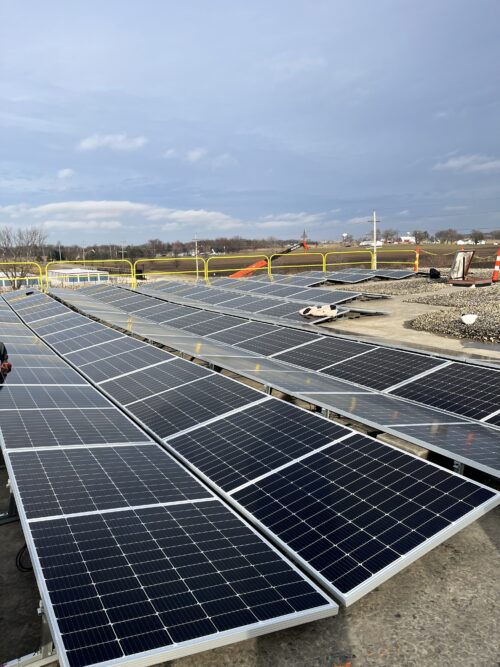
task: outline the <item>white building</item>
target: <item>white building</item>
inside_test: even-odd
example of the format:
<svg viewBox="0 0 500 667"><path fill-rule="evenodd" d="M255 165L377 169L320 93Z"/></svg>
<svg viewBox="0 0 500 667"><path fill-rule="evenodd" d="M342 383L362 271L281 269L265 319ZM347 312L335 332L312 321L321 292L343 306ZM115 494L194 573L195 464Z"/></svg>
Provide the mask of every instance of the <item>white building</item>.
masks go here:
<svg viewBox="0 0 500 667"><path fill-rule="evenodd" d="M75 285L102 282L107 282L109 279L109 272L83 267L68 267L66 268L59 268L49 269L48 274L49 282L53 285L63 286L67 284Z"/></svg>

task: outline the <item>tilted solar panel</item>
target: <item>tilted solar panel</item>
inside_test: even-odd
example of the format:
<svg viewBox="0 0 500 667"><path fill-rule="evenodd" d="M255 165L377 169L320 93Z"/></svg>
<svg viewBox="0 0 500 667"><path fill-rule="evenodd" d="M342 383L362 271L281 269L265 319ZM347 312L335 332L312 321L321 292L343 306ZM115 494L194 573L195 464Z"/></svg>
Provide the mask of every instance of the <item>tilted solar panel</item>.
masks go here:
<svg viewBox="0 0 500 667"><path fill-rule="evenodd" d="M498 409L498 398L500 394L500 371L456 362L394 390L394 394L438 408L477 419L482 419Z"/></svg>

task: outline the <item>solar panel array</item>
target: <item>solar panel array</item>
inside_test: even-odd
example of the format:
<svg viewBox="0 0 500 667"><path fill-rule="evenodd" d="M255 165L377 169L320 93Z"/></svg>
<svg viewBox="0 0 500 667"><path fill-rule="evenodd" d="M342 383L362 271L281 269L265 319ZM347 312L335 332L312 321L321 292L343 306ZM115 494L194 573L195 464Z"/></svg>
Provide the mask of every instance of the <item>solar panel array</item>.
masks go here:
<svg viewBox="0 0 500 667"><path fill-rule="evenodd" d="M128 663L155 664L198 651L336 613L338 606L240 517L89 383L63 362L62 370L71 370L80 381L72 386L30 385L9 381L0 387L0 441L60 663L66 667ZM32 319L34 328L47 326L45 320L59 318L61 329L44 335L55 338L54 349L71 340L86 346L85 335L75 336L66 307L59 304L58 315ZM111 329L82 317L78 327L92 327L92 336L103 332L103 343L92 345L92 364L98 363L98 350L118 355L122 344L134 355L128 336L108 343ZM187 384L203 369L148 345L138 345L138 350L154 350L164 358L154 368L172 365ZM7 296L14 310L33 316L41 303L52 314L54 302L47 297ZM15 368L22 358L17 349L11 356ZM62 361L48 346L44 356ZM175 372L156 375L171 383ZM15 316L16 324L39 343ZM58 371L62 369L54 364L41 370ZM41 369L27 367L36 374ZM80 360L88 363L85 353Z"/></svg>
<svg viewBox="0 0 500 667"><path fill-rule="evenodd" d="M415 425L455 422L465 416L469 420L479 416L485 423L477 424L472 421L470 429L458 429L456 442L446 439L446 455L498 477L500 470L500 447L486 445L498 437L495 412L498 408L498 386L500 371L487 367L455 362L422 353L410 352L258 322L241 319L241 325L230 321L228 327L214 333L210 330L203 337L183 338L163 334L177 331L189 332L177 328L180 318L169 319L170 309L175 308L177 316L181 306L143 295L129 313L136 321L141 316L147 319L149 310L153 307L162 328L154 327L146 333L151 338L185 351L303 398L326 409L333 410L442 453L443 449L431 435L425 440L425 429L418 429L418 436L387 415L397 415L412 405L419 404L418 415L411 423ZM123 290L109 287L83 289L71 299L86 300L86 305L105 297L110 308L121 303ZM362 401L356 400L356 395L365 390L383 392L379 404L385 409L365 411ZM460 389L453 388L455 373L466 385L469 377L475 376L474 396L460 395ZM447 399L435 404L432 397L440 395L435 389L440 381ZM273 364L264 365L264 355L272 355ZM221 350L210 349L209 341L216 341ZM211 312L207 325L219 319ZM240 360L234 357L251 354L252 358ZM343 392L337 388L338 380L344 381ZM202 317L204 311L189 309ZM199 335L203 330L203 322L199 322ZM305 375L297 375L299 367Z"/></svg>
<svg viewBox="0 0 500 667"><path fill-rule="evenodd" d="M344 603L351 603L500 501L500 496L490 489L350 430L298 407L258 393L208 371L209 376L188 381L173 391L167 378L166 392L156 392L163 375L155 375L152 399L180 390L188 402L203 382L214 385L199 393L197 401L207 411L190 427L183 422L165 436L162 430L165 419L171 421L170 409L157 410L155 419L148 422L148 430L163 441L165 446L304 568ZM169 533L171 522L179 521L177 512L188 511L188 527L210 518L194 516L209 503L204 498L202 503L126 510L115 524L116 513L71 517L60 532L49 523L45 524L82 569L81 595L98 605L110 595L117 606L123 603L122 591L133 581L134 603L152 602L141 634L134 639L120 634L130 632L131 624L121 625L117 633L105 635L105 659L118 657L117 650L137 649L148 634L166 643L165 631L173 641L186 634L168 625L175 621L193 628L202 619L207 630L207 618L221 632L225 623L263 618L252 609L242 609L241 602L231 601L231 612L217 624L209 612L221 607L206 607L197 595L197 576L205 587L230 586L247 605L251 601L260 609L259 600L264 600L274 612L290 612L288 599L257 595L263 585L226 543L218 542L215 551L221 549L218 569L205 569L207 555L194 548L191 534L179 546ZM175 607L155 607L154 597L139 590L146 584L135 580L149 570L136 570L155 557L158 544L177 568L190 564L203 566L193 582L182 577L184 586L170 598L173 605L189 591L196 598L186 597L185 612L173 614ZM98 588L93 574L103 564L88 560L89 536L96 531L103 544L96 547L101 560L108 545L124 570L118 592ZM98 486L98 460L69 461L61 456L54 464L54 470L89 466ZM157 494L161 491L148 463L143 461L148 492ZM245 399L244 404L233 405L216 379L232 384L233 400ZM116 497L128 487L121 481L122 464L112 474L117 476ZM281 575L272 582L284 585L279 568L272 565L263 573ZM144 401L141 393L136 402L127 402L125 409L132 414L133 406ZM163 594L167 596L171 579L161 580ZM224 411L212 407L212 400L224 402ZM136 491L145 500L145 484ZM90 591L88 574L98 593ZM75 485L75 495L85 492ZM116 461L116 453L108 453L111 460ZM118 393L126 402L131 396ZM174 538L185 536L178 531Z"/></svg>

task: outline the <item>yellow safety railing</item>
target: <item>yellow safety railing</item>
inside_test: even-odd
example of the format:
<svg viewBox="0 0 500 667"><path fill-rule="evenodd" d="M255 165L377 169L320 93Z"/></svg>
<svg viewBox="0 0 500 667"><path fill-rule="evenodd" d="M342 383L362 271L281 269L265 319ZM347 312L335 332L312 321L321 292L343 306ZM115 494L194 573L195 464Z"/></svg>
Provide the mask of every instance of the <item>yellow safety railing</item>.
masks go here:
<svg viewBox="0 0 500 667"><path fill-rule="evenodd" d="M108 277L112 277L115 275L122 277L130 277L131 284L134 285L134 267L131 261L127 259L106 259L104 260L60 260L48 262L45 267L45 288L48 292L50 279L49 275L50 267L65 265L76 265L82 268L82 274L84 274L87 265L89 264L102 266L101 265L117 264L121 265L123 264L128 268L127 272L114 274L108 272ZM77 278L80 274L65 274L61 273L54 277L54 279L67 280L69 281L72 278ZM93 274L98 276L100 274Z"/></svg>
<svg viewBox="0 0 500 667"><path fill-rule="evenodd" d="M234 273L250 268L249 265L242 266L238 268L232 267L227 267L215 269L210 268L210 262L239 259L244 259L265 260L265 266L255 268L254 271L264 271L269 272L270 261L268 255L232 255L230 256L211 256L207 258L205 266L205 277L208 281L210 271L213 273Z"/></svg>
<svg viewBox="0 0 500 667"><path fill-rule="evenodd" d="M40 289L44 290L43 289L43 276L42 267L37 262L33 261L11 261L9 262L0 262L0 272L2 266L9 266L13 267L22 266L31 266L36 267L38 273L38 277L30 276L26 275L22 276L14 276L10 277L6 275L2 280L9 281L12 283L21 282L25 282L28 287L29 283L35 279L38 281ZM14 283L14 289L16 286Z"/></svg>
<svg viewBox="0 0 500 667"><path fill-rule="evenodd" d="M146 271L141 275L164 275L187 274L196 274L197 279L201 276L204 280L206 277L206 260L200 256L193 257L174 257L152 258L142 258L135 261L133 265L133 287L137 286L137 268L140 263L145 264L151 262L186 262L188 261L194 264L194 269L177 269L165 271L158 270L156 271Z"/></svg>
<svg viewBox="0 0 500 667"><path fill-rule="evenodd" d="M382 249L377 249L376 253L372 253L373 257L372 262L372 268L375 268L375 262L377 266L381 264L386 265L410 265L415 267L417 260L418 255L417 250L409 250L398 248L391 249L381 248ZM409 253L414 256L410 261L406 261L396 260L398 261L380 260L379 255L384 253Z"/></svg>
<svg viewBox="0 0 500 667"><path fill-rule="evenodd" d="M300 262L288 264L279 264L274 268L284 269L293 268L291 269L302 268L316 268L317 270L324 271L325 257L323 253L317 252L305 252L303 253L277 253L273 254L269 257L268 270L268 275L272 277L272 262L274 258L286 256L295 258L300 257L308 258L314 256L318 256L322 258L319 262L311 263L300 263Z"/></svg>
<svg viewBox="0 0 500 667"><path fill-rule="evenodd" d="M325 253L324 267L323 271L327 271L328 266L348 266L369 264L371 269L373 262L373 254L371 250L351 250L349 251L333 251ZM348 255L361 255L368 255L367 259L351 261L344 261L340 262L328 261L328 256L335 256L339 255L343 256Z"/></svg>

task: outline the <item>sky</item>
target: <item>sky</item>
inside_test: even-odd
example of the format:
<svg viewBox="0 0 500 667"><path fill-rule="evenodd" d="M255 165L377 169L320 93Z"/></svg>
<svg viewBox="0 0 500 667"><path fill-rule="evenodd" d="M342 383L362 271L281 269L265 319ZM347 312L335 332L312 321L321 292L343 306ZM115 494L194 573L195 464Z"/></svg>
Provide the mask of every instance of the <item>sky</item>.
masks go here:
<svg viewBox="0 0 500 667"><path fill-rule="evenodd" d="M496 0L376 0L255 0L243 2L216 0L117 0L74 2L27 0L0 4L0 225L43 227L52 243L140 243L155 237L167 241L224 236L298 238L304 229L315 240L339 238L343 232L358 238L369 231L369 218L375 208L382 228L437 230L454 226L458 231L500 229L500 3Z"/></svg>

